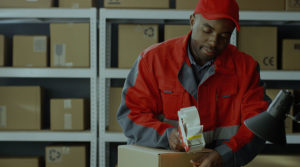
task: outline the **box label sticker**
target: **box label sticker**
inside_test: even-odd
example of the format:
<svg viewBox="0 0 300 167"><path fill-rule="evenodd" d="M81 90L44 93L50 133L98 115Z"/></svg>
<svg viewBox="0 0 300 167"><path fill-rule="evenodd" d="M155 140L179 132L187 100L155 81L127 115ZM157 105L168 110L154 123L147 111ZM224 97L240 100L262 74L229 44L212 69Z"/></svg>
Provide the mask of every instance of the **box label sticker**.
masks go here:
<svg viewBox="0 0 300 167"><path fill-rule="evenodd" d="M63 154L66 155L64 154L69 154L70 152L70 147L63 147L62 150Z"/></svg>
<svg viewBox="0 0 300 167"><path fill-rule="evenodd" d="M47 38L45 37L34 37L33 40L33 44L34 42L33 47L33 51L39 53L44 53L46 52L47 44Z"/></svg>
<svg viewBox="0 0 300 167"><path fill-rule="evenodd" d="M71 109L72 107L72 103L71 99L67 99L65 100L64 101L64 109Z"/></svg>
<svg viewBox="0 0 300 167"><path fill-rule="evenodd" d="M80 3L73 3L72 6L72 8L74 8L78 9L80 5L78 4Z"/></svg>
<svg viewBox="0 0 300 167"><path fill-rule="evenodd" d="M64 129L68 130L72 129L72 114L71 113L67 113L65 114L64 115Z"/></svg>
<svg viewBox="0 0 300 167"><path fill-rule="evenodd" d="M121 4L120 0L108 0L108 4L113 5L117 5Z"/></svg>
<svg viewBox="0 0 300 167"><path fill-rule="evenodd" d="M48 149L48 156L47 158L49 162L56 163L61 161L62 159L62 149L60 149L50 148L52 149Z"/></svg>
<svg viewBox="0 0 300 167"><path fill-rule="evenodd" d="M66 45L64 44L55 44L54 49L54 65L57 66L63 66L65 65L66 49Z"/></svg>
<svg viewBox="0 0 300 167"><path fill-rule="evenodd" d="M0 128L6 128L7 126L7 115L6 106L0 106Z"/></svg>

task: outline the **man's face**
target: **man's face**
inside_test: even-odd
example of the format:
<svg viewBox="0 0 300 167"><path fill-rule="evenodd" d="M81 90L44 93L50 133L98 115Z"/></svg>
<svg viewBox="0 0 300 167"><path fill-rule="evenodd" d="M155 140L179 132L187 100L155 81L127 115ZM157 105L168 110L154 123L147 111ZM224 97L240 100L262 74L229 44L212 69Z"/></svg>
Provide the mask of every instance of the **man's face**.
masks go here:
<svg viewBox="0 0 300 167"><path fill-rule="evenodd" d="M191 50L194 57L197 63L201 65L205 64L208 61L214 58L224 51L224 50L230 42L230 38L233 31L235 27L235 25L231 20L227 19L208 20L203 17L199 14L193 15L190 18L190 22L192 30L191 41Z"/></svg>

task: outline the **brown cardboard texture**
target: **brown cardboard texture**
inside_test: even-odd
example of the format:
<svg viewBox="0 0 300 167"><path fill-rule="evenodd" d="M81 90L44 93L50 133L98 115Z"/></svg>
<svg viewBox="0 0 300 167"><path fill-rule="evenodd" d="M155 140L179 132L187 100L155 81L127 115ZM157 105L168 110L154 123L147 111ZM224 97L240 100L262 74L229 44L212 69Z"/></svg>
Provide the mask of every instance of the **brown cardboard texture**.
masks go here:
<svg viewBox="0 0 300 167"><path fill-rule="evenodd" d="M186 9L193 10L194 10L199 0L176 0L176 9L183 10L188 10Z"/></svg>
<svg viewBox="0 0 300 167"><path fill-rule="evenodd" d="M59 7L62 8L90 8L95 6L94 0L59 0Z"/></svg>
<svg viewBox="0 0 300 167"><path fill-rule="evenodd" d="M51 53L50 60L50 67L79 67L86 68L90 66L90 25L87 23L51 23L50 26L50 32L51 48L50 55Z"/></svg>
<svg viewBox="0 0 300 167"><path fill-rule="evenodd" d="M285 70L300 70L300 63L299 65L300 57L300 39L284 39L282 43L282 69Z"/></svg>
<svg viewBox="0 0 300 167"><path fill-rule="evenodd" d="M206 152L192 153L180 152L176 152L168 150L158 149L140 146L132 145L122 145L118 147L118 167L136 167L140 166L147 167L192 167L192 164L190 162L191 159L197 159L206 154L208 153Z"/></svg>
<svg viewBox="0 0 300 167"><path fill-rule="evenodd" d="M46 167L86 167L86 160L87 162L86 155L86 147L84 146L47 146L45 155L46 155L45 159L46 163Z"/></svg>
<svg viewBox="0 0 300 167"><path fill-rule="evenodd" d="M258 155L248 164L244 167L299 167L300 161L300 156L298 155Z"/></svg>
<svg viewBox="0 0 300 167"><path fill-rule="evenodd" d="M18 166L27 167L39 167L40 165L40 159L37 157L0 157L0 166L3 167L20 167Z"/></svg>
<svg viewBox="0 0 300 167"><path fill-rule="evenodd" d="M0 130L41 130L42 98L42 94L40 86L0 86Z"/></svg>
<svg viewBox="0 0 300 167"><path fill-rule="evenodd" d="M285 3L286 1L285 7L286 11L300 11L300 1L298 0L286 0Z"/></svg>
<svg viewBox="0 0 300 167"><path fill-rule="evenodd" d="M281 11L285 10L285 0L237 0L238 5L240 10L250 10L267 11Z"/></svg>
<svg viewBox="0 0 300 167"><path fill-rule="evenodd" d="M117 120L117 112L121 103L121 100L122 88L118 87L111 87L110 90L110 98L109 103L110 101L109 108L110 113L109 115L110 117L109 122L108 131L115 132L122 132L122 129Z"/></svg>
<svg viewBox="0 0 300 167"><path fill-rule="evenodd" d="M48 65L48 40L47 36L32 36L17 35L13 36L13 67L47 67Z"/></svg>
<svg viewBox="0 0 300 167"><path fill-rule="evenodd" d="M77 131L85 130L87 128L86 119L87 105L85 100L83 99L76 99L72 98L74 99L51 99L50 102L50 128L51 130L64 131L68 131L72 130Z"/></svg>
<svg viewBox="0 0 300 167"><path fill-rule="evenodd" d="M0 7L1 8L51 8L53 5L53 0L1 0Z"/></svg>
<svg viewBox="0 0 300 167"><path fill-rule="evenodd" d="M104 7L107 8L169 8L169 0L104 0Z"/></svg>
<svg viewBox="0 0 300 167"><path fill-rule="evenodd" d="M276 70L277 68L277 27L260 27L242 26L238 35L238 46L239 50L248 54L252 56L259 63L260 67L260 69L265 70Z"/></svg>
<svg viewBox="0 0 300 167"><path fill-rule="evenodd" d="M188 34L191 29L192 28L188 25L165 25L164 36L165 41L173 38L183 36Z"/></svg>
<svg viewBox="0 0 300 167"><path fill-rule="evenodd" d="M142 51L152 45L158 42L158 25L146 25L124 24L120 24L118 28L118 67L121 68L131 68L137 58Z"/></svg>
<svg viewBox="0 0 300 167"><path fill-rule="evenodd" d="M0 66L4 66L7 65L7 54L6 50L7 52L6 46L7 48L6 44L6 40L5 36L0 34Z"/></svg>

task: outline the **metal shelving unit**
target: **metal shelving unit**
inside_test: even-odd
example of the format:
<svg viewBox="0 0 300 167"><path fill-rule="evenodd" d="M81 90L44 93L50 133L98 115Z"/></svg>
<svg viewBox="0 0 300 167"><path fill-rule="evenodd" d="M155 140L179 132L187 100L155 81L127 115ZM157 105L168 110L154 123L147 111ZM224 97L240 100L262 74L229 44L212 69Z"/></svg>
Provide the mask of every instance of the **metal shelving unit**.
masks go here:
<svg viewBox="0 0 300 167"><path fill-rule="evenodd" d="M0 77L3 78L70 78L81 79L79 78L89 79L90 87L90 130L79 132L55 132L43 130L41 131L0 131L0 141L15 141L22 142L26 141L41 142L85 142L90 143L90 167L96 167L97 165L97 125L97 48L97 9L52 9L0 9L0 21L12 20L16 19L34 23L38 20L47 22L51 22L51 19L60 19L67 23L69 19L70 22L78 20L88 22L90 25L90 68L23 68L1 67L0 70Z"/></svg>

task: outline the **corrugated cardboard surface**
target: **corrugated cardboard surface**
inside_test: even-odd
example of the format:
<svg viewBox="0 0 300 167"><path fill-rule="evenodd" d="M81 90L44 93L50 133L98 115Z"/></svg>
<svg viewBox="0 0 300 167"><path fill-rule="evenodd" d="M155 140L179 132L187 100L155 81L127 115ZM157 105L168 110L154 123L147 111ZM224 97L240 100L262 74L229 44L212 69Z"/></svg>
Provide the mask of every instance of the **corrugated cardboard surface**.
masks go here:
<svg viewBox="0 0 300 167"><path fill-rule="evenodd" d="M253 161L252 161L247 165L244 167L299 167L300 161L300 156L298 155L257 155Z"/></svg>
<svg viewBox="0 0 300 167"><path fill-rule="evenodd" d="M201 152L193 154L189 154L184 152L176 152L168 150L158 149L140 146L132 145L123 145L118 147L118 167L137 167L141 166L146 167L192 167L192 164L190 162L191 159L196 159L206 154L206 152Z"/></svg>
<svg viewBox="0 0 300 167"><path fill-rule="evenodd" d="M287 70L300 70L300 62L299 64L300 58L300 39L289 39L291 40L285 39L287 40L283 40L282 47L282 69Z"/></svg>
<svg viewBox="0 0 300 167"><path fill-rule="evenodd" d="M65 131L72 130L84 130L86 127L85 117L86 115L86 104L84 99L51 99L50 102L50 129L53 130L67 130Z"/></svg>
<svg viewBox="0 0 300 167"><path fill-rule="evenodd" d="M41 130L42 98L41 88L38 86L0 86L0 129L3 130Z"/></svg>
<svg viewBox="0 0 300 167"><path fill-rule="evenodd" d="M17 35L13 36L13 67L47 67L48 65L48 41L47 36L32 36Z"/></svg>
<svg viewBox="0 0 300 167"><path fill-rule="evenodd" d="M177 37L183 36L188 34L191 29L192 28L188 25L165 25L164 34L164 39L167 40Z"/></svg>
<svg viewBox="0 0 300 167"><path fill-rule="evenodd" d="M5 157L0 157L0 166L3 167L39 167L40 165L39 166L40 162L40 159L37 157L29 157L31 158L27 157L22 158L12 157L7 158Z"/></svg>
<svg viewBox="0 0 300 167"><path fill-rule="evenodd" d="M104 7L107 8L169 8L169 0L104 0Z"/></svg>
<svg viewBox="0 0 300 167"><path fill-rule="evenodd" d="M121 68L128 68L132 67L132 66L139 55L143 50L154 44L158 42L158 25L137 25L131 24L133 25L125 24L120 24L118 28L118 67Z"/></svg>
<svg viewBox="0 0 300 167"><path fill-rule="evenodd" d="M6 41L5 36L0 34L0 66L5 66L7 62L6 47Z"/></svg>
<svg viewBox="0 0 300 167"><path fill-rule="evenodd" d="M271 11L281 11L285 10L285 0L236 0L239 6L239 9L242 10L255 10L266 11L264 10Z"/></svg>
<svg viewBox="0 0 300 167"><path fill-rule="evenodd" d="M50 32L51 48L50 55L51 53L50 60L50 67L90 67L90 28L88 23L51 23L50 26Z"/></svg>
<svg viewBox="0 0 300 167"><path fill-rule="evenodd" d="M176 0L176 9L184 10L188 9L189 10L194 10L199 0Z"/></svg>
<svg viewBox="0 0 300 167"><path fill-rule="evenodd" d="M46 155L45 159L46 163L46 167L86 167L86 147L84 146L47 146L45 155Z"/></svg>
<svg viewBox="0 0 300 167"><path fill-rule="evenodd" d="M259 63L260 67L260 69L265 70L276 70L277 68L277 27L254 27L242 26L238 35L238 46L239 50L248 54L252 56Z"/></svg>
<svg viewBox="0 0 300 167"><path fill-rule="evenodd" d="M0 8L51 8L53 5L53 0L1 0L0 3Z"/></svg>
<svg viewBox="0 0 300 167"><path fill-rule="evenodd" d="M117 112L121 103L121 98L122 88L117 87L113 87L111 88L110 89L110 98L109 103L110 101L109 108L110 113L109 116L109 123L108 130L112 132L122 132L122 129L117 120Z"/></svg>
<svg viewBox="0 0 300 167"><path fill-rule="evenodd" d="M287 11L299 11L300 9L300 1L298 0L284 0L286 1L285 8Z"/></svg>
<svg viewBox="0 0 300 167"><path fill-rule="evenodd" d="M94 0L59 0L59 7L62 8L89 8L94 7Z"/></svg>

